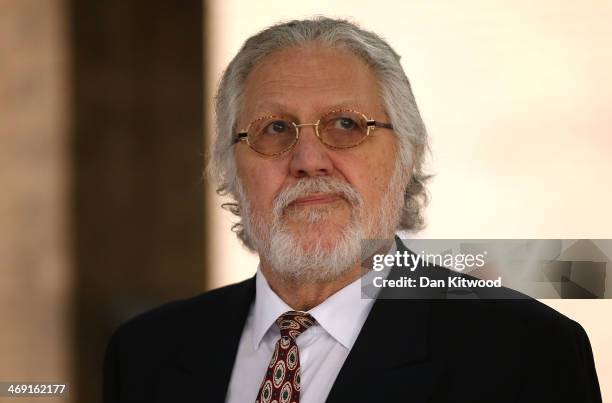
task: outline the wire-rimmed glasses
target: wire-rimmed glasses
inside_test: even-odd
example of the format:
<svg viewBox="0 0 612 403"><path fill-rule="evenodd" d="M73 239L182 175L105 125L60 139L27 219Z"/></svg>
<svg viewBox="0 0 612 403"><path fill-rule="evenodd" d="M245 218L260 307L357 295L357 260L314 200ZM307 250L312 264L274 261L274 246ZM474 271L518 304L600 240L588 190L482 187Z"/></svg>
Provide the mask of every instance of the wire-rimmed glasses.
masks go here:
<svg viewBox="0 0 612 403"><path fill-rule="evenodd" d="M316 123L309 123L297 124L289 117L281 115L270 115L261 117L251 122L246 129L237 133L233 145L243 140L256 152L265 156L278 156L292 149L298 141L301 127L314 126L316 134L320 141L327 146L334 149L345 149L354 147L365 141L377 127L393 129L393 125L369 119L360 112L348 109L332 110L325 114Z"/></svg>

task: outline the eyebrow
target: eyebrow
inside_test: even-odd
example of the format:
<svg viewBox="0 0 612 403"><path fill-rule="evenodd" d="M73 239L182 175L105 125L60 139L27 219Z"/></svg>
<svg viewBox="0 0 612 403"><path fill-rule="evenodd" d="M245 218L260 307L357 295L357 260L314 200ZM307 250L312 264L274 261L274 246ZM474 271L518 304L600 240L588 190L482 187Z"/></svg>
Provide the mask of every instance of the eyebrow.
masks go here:
<svg viewBox="0 0 612 403"><path fill-rule="evenodd" d="M285 103L264 101L256 106L257 110L263 111L254 115L251 120L264 116L271 115L280 115L290 117L293 119L297 118L294 113L289 112L289 108ZM342 101L334 104L315 108L315 114L320 116L330 111L344 109L356 110L366 114L371 111L363 111L364 105L356 102Z"/></svg>

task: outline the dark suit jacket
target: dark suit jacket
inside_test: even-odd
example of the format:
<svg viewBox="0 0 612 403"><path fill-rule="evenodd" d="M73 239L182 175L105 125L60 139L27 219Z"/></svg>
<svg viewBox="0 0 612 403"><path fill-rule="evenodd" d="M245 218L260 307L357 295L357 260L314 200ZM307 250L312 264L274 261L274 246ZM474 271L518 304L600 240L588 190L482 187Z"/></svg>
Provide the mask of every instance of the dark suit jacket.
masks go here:
<svg viewBox="0 0 612 403"><path fill-rule="evenodd" d="M564 402L579 403L602 402L588 337L580 325L533 299L509 300L457 300L379 299L375 303L328 396L328 402L488 402ZM255 282L252 278L240 283L214 290L194 298L169 304L139 316L120 327L111 339L105 359L104 378L104 402L179 402L183 403L224 402L240 337L250 306L255 297Z"/></svg>

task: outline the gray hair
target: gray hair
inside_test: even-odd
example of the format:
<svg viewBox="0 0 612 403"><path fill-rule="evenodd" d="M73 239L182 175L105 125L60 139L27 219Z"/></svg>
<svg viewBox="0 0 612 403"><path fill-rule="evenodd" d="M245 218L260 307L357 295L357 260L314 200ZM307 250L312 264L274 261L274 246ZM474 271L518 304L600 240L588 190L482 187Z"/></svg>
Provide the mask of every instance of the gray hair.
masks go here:
<svg viewBox="0 0 612 403"><path fill-rule="evenodd" d="M401 169L408 170L412 166L411 178L405 190L403 211L397 229L415 231L424 227L423 209L429 200L425 184L431 176L424 173L424 158L429 149L427 133L416 104L409 81L400 64L400 56L378 35L364 30L349 21L322 17L312 19L296 20L271 26L248 39L223 73L215 100L216 122L216 135L208 168L218 186L217 193L222 196L230 195L234 201L221 205L242 219L231 227L247 247L253 250L253 242L245 235L238 196L242 190L237 175L232 143L236 122L241 109L242 94L247 77L256 64L272 53L283 49L315 43L327 47L345 49L362 59L373 70L379 81L381 97L399 143L397 155Z"/></svg>

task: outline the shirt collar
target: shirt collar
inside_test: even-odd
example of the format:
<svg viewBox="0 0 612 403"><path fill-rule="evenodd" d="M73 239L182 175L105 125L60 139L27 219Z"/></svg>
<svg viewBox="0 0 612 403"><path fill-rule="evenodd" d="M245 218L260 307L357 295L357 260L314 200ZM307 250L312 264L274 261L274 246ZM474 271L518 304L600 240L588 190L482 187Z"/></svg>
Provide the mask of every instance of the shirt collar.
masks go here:
<svg viewBox="0 0 612 403"><path fill-rule="evenodd" d="M258 349L262 339L266 333L280 315L293 309L286 304L270 287L261 270L258 265L256 276L256 295L254 307L253 342L254 349Z"/></svg>
<svg viewBox="0 0 612 403"><path fill-rule="evenodd" d="M328 298L309 312L317 321L318 324L347 349L351 349L354 343L357 338L374 302L374 299L361 299L361 278L359 278Z"/></svg>
<svg viewBox="0 0 612 403"><path fill-rule="evenodd" d="M308 311L322 328L346 348L350 349L354 343L365 321L374 302L374 299L363 299L361 293L361 277L329 297L319 305ZM266 333L281 314L292 310L270 287L259 267L256 274L256 295L254 309L254 318L253 348L257 349Z"/></svg>

